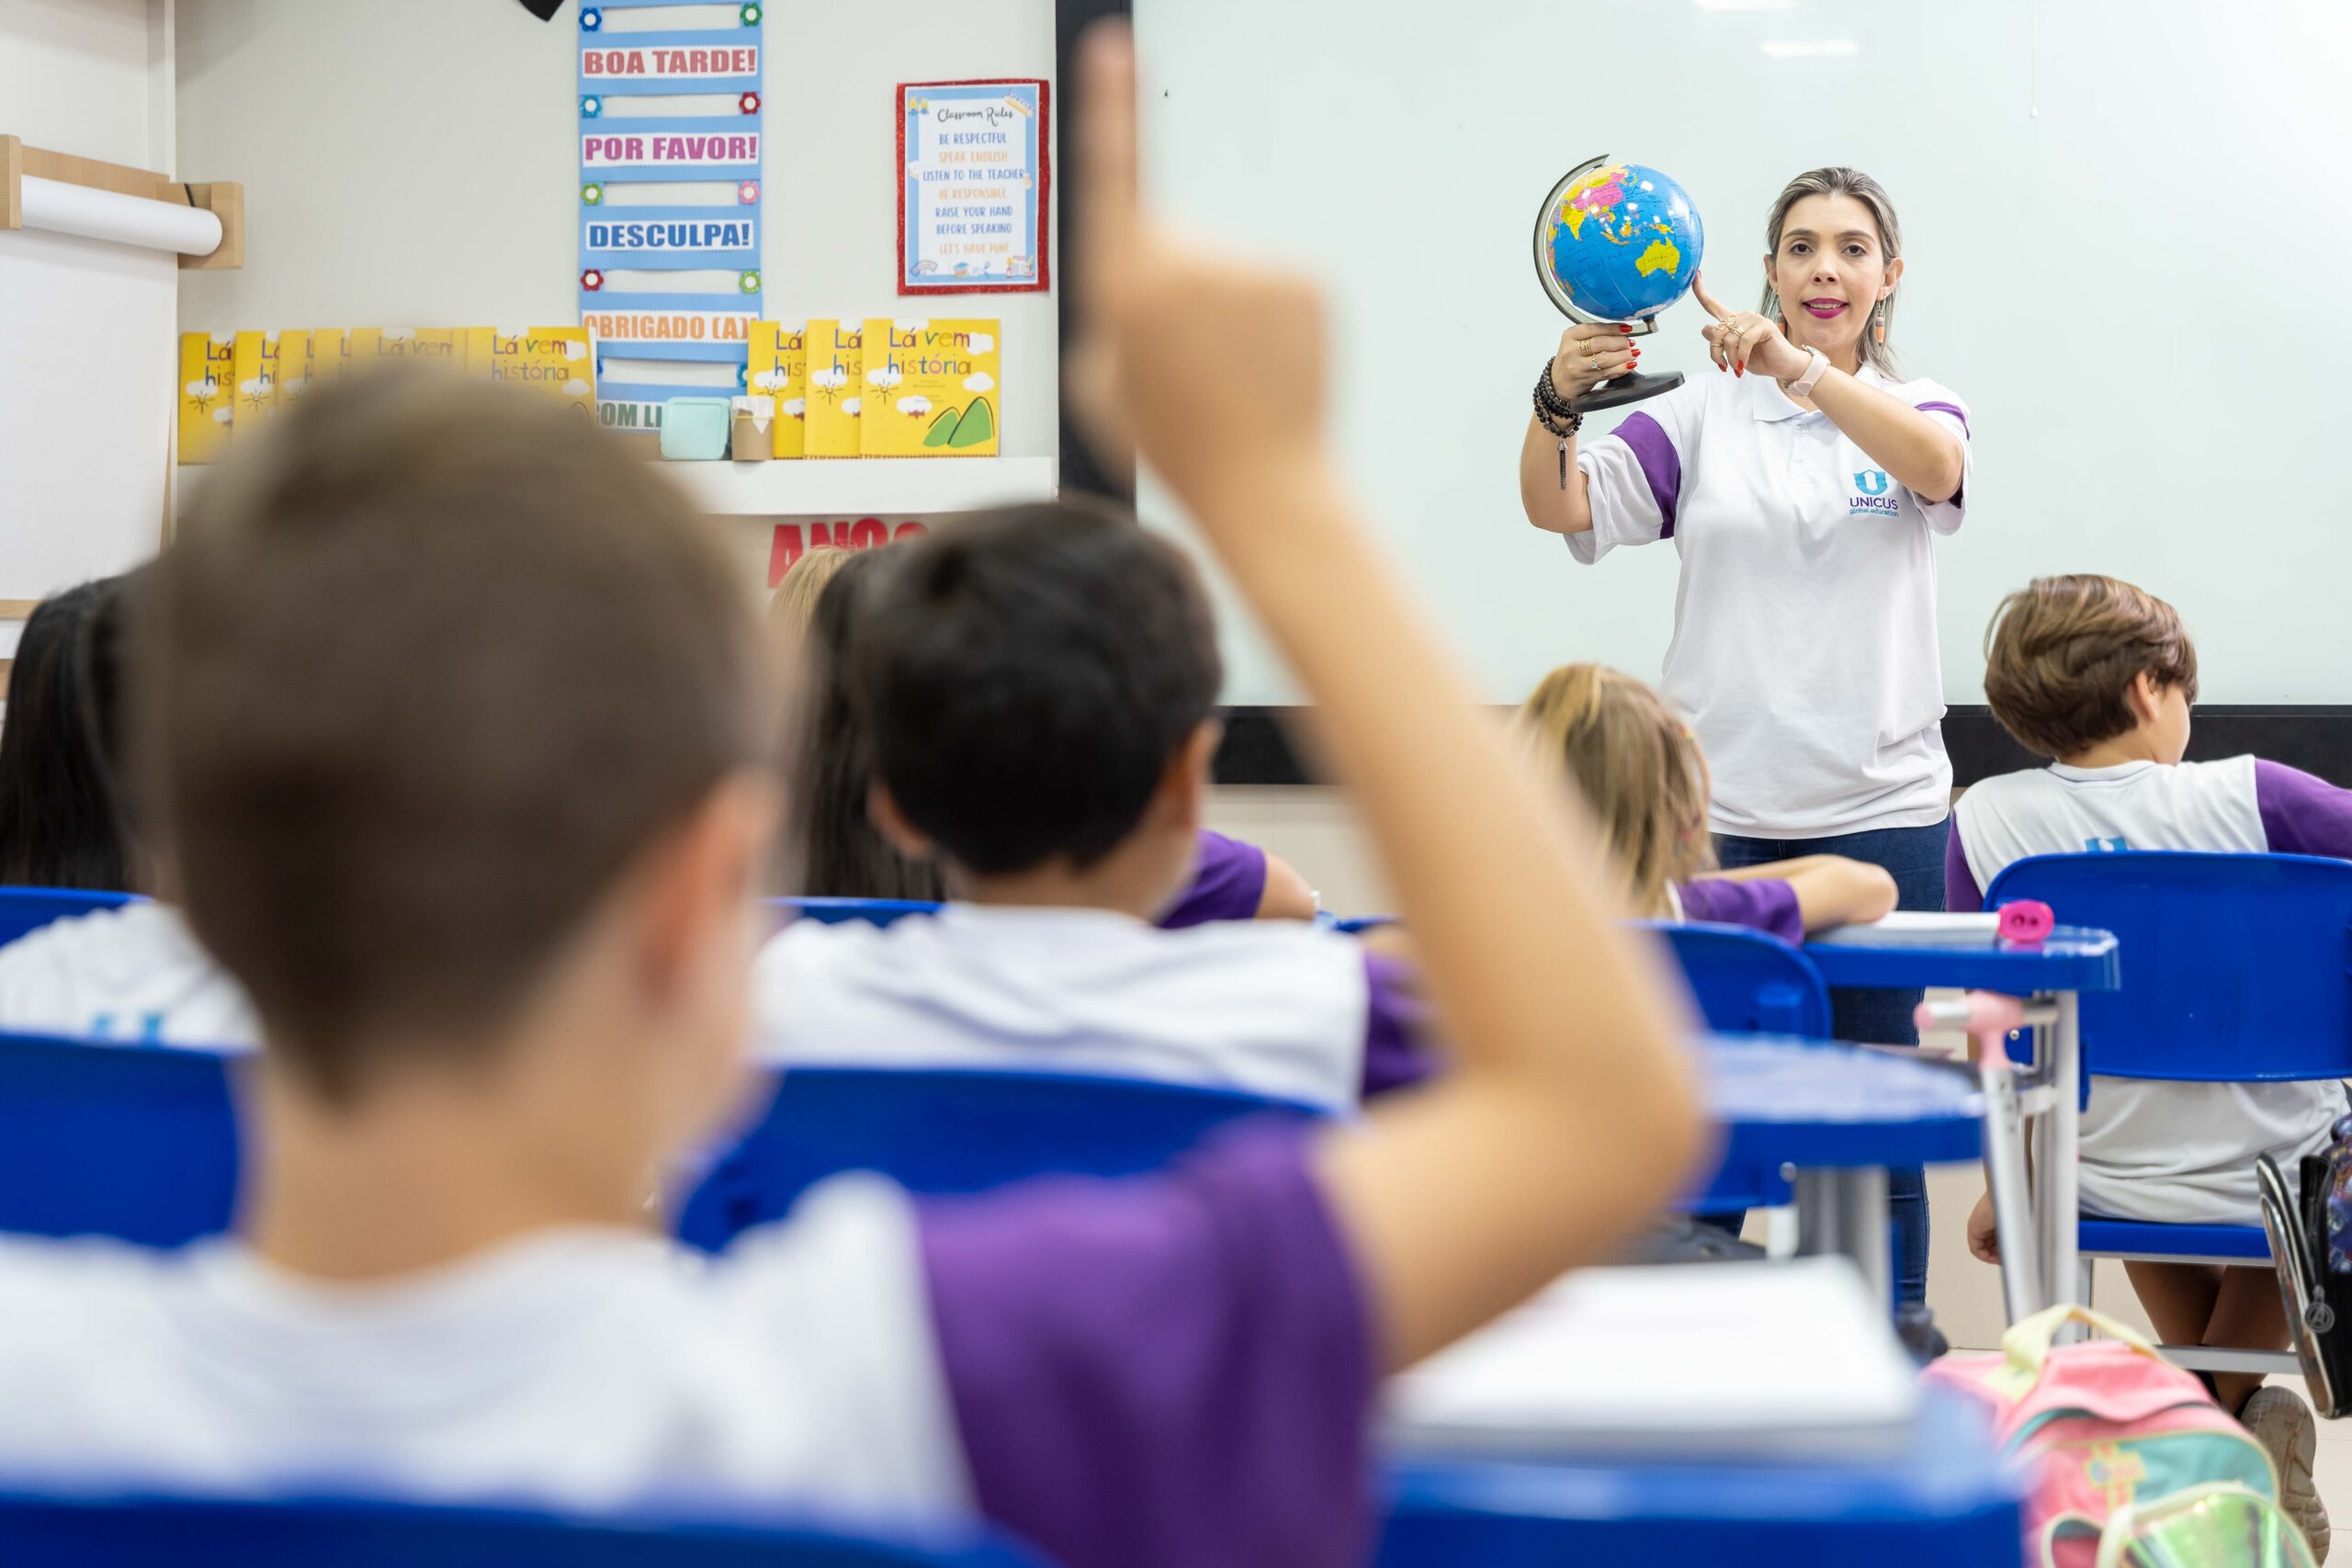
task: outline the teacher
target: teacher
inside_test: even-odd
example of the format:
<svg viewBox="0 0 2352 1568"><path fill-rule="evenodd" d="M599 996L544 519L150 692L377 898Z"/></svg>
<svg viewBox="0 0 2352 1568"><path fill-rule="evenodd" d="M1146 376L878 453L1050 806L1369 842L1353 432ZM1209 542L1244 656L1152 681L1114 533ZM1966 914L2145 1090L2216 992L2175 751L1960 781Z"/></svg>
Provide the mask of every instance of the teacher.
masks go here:
<svg viewBox="0 0 2352 1568"><path fill-rule="evenodd" d="M1573 558L1589 565L1617 547L1672 539L1682 563L1661 690L1692 724L1713 770L1710 823L1719 863L1731 869L1811 853L1836 853L1880 864L1894 876L1905 909L1939 909L1951 771L1944 748L1933 538L1960 527L1971 457L1966 404L1935 380L1900 378L1889 343L1889 322L1905 265L1894 205L1875 179L1848 167L1825 167L1792 179L1770 207L1760 309L1734 312L1697 284L1713 368L1634 411L1611 434L1578 442L1578 416L1539 412L1527 429L1521 462L1521 502L1532 525L1566 536ZM1639 361L1638 341L1614 323L1570 328L1546 368L1553 390L1570 402ZM1841 1037L1911 1044L1914 993L1866 992L1843 995L1835 1025ZM1898 1274L1908 1300L1925 1291L1925 1198L1897 1171Z"/></svg>

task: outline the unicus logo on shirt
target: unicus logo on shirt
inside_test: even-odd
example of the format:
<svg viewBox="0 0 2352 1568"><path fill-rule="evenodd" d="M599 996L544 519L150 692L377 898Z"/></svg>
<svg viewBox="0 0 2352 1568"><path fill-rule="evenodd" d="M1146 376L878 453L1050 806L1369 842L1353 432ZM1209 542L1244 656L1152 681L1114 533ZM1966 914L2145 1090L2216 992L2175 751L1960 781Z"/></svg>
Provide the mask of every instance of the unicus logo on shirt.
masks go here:
<svg viewBox="0 0 2352 1568"><path fill-rule="evenodd" d="M1891 493L1891 479L1883 469L1865 469L1853 474L1855 489L1859 492L1850 498L1849 517L1874 516L1893 516L1899 511L1900 498Z"/></svg>

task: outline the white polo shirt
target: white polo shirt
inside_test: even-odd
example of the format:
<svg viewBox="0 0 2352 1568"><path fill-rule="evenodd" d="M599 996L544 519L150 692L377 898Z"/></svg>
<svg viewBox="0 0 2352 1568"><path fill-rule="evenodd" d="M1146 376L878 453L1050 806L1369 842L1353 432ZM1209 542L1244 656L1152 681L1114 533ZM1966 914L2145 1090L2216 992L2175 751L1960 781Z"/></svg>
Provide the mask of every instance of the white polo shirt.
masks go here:
<svg viewBox="0 0 2352 1568"><path fill-rule="evenodd" d="M1819 412L1800 410L1768 376L1736 378L1708 367L1626 417L1611 434L1582 442L1577 465L1588 477L1593 530L1566 536L1574 558L1590 564L1613 548L1671 538L1681 558L1673 638L1666 657L1660 689L1692 724L1713 772L1712 827L1729 835L1799 838L1936 824L1946 818L1952 775L1938 727L1943 714L1932 537L1960 527L1967 483L1948 502L1926 506ZM1896 382L1866 367L1860 378L1951 426L1968 448L1968 412L1956 394L1928 378Z"/></svg>

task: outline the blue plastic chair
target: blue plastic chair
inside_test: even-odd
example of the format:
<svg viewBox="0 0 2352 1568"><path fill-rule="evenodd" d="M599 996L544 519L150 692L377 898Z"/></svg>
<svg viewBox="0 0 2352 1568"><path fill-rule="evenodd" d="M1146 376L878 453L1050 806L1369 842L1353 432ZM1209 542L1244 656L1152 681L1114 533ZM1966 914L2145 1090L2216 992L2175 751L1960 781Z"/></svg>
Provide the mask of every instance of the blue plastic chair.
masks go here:
<svg viewBox="0 0 2352 1568"><path fill-rule="evenodd" d="M977 1192L1039 1174L1126 1176L1160 1168L1222 1126L1255 1115L1302 1122L1324 1119L1308 1107L1234 1090L1067 1074L1004 1070L799 1067L785 1072L760 1118L740 1140L718 1155L677 1212L676 1234L687 1246L720 1251L747 1227L784 1216L806 1188L848 1170L876 1170L919 1194Z"/></svg>
<svg viewBox="0 0 2352 1568"><path fill-rule="evenodd" d="M0 945L5 945L59 919L83 915L140 900L138 896L124 893L23 886L0 886Z"/></svg>
<svg viewBox="0 0 2352 1568"><path fill-rule="evenodd" d="M1816 965L1804 952L1769 935L1742 927L1702 922L1639 921L1665 938L1685 976L1709 1029L1719 1033L1759 1033L1817 1039L1830 1035L1832 1016L1828 989Z"/></svg>
<svg viewBox="0 0 2352 1568"><path fill-rule="evenodd" d="M826 924L843 924L862 921L885 927L911 915L935 913L941 906L933 903L907 900L793 897L770 899L771 907Z"/></svg>
<svg viewBox="0 0 2352 1568"><path fill-rule="evenodd" d="M232 1056L193 1049L97 1043L65 1037L0 1033L0 1231L47 1235L100 1235L166 1248L223 1231L232 1218L238 1171L238 1139L229 1090Z"/></svg>
<svg viewBox="0 0 2352 1568"><path fill-rule="evenodd" d="M163 1498L96 1500L0 1495L0 1562L53 1568L257 1568L264 1564L327 1568L1040 1568L1040 1561L980 1530L913 1533L896 1539L858 1539L786 1524L683 1522L637 1516L592 1522L519 1509L458 1508L381 1502L254 1501Z"/></svg>
<svg viewBox="0 0 2352 1568"><path fill-rule="evenodd" d="M1823 1038L1829 1034L1831 1016L1828 990L1814 963L1802 952L1773 937L1741 927L1701 922L1639 921L1640 925L1662 937L1679 965L1708 1027L1715 1032ZM1714 1173L1704 1190L1686 1200L1681 1208L1702 1214L1722 1214L1749 1208L1785 1206L1793 1201L1792 1188L1781 1170L1729 1160Z"/></svg>
<svg viewBox="0 0 2352 1568"><path fill-rule="evenodd" d="M2342 1079L2352 1073L2352 862L2304 856L2142 852L2031 857L2007 866L1986 891L1987 908L2018 898L2042 900L2067 923L2114 931L2130 965L2124 988L2081 998L2085 1075L2188 1082ZM2082 1299L2087 1303L2093 1255L2182 1262L2267 1263L2271 1255L2260 1226L2151 1224L2085 1215L2079 1225ZM2201 1364L2194 1348L2180 1348L2175 1358L2192 1368ZM2281 1352L2276 1369L2294 1371L2295 1357ZM2226 1353L2233 1367L2248 1353Z"/></svg>

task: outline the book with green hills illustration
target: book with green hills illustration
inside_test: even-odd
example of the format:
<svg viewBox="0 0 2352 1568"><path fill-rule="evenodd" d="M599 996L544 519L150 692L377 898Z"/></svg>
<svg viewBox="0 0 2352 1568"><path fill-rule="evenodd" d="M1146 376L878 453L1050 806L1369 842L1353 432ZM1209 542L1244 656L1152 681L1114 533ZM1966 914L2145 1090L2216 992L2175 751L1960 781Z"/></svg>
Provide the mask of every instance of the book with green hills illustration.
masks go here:
<svg viewBox="0 0 2352 1568"><path fill-rule="evenodd" d="M861 452L865 457L994 457L1000 452L1001 364L1000 322L993 319L875 319L865 321Z"/></svg>

